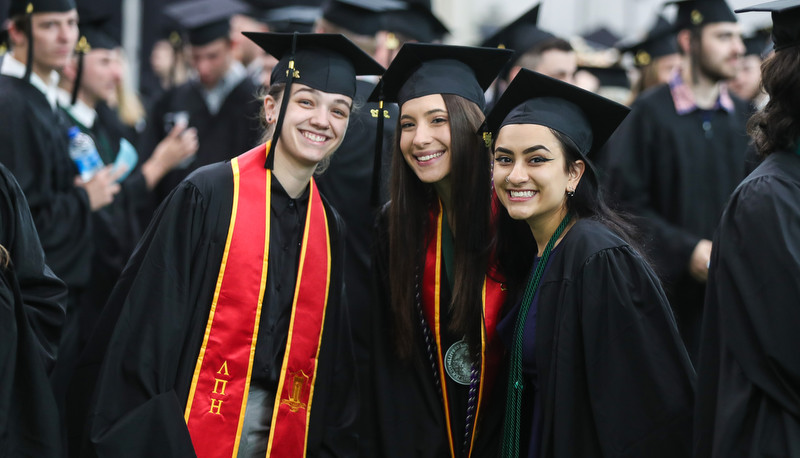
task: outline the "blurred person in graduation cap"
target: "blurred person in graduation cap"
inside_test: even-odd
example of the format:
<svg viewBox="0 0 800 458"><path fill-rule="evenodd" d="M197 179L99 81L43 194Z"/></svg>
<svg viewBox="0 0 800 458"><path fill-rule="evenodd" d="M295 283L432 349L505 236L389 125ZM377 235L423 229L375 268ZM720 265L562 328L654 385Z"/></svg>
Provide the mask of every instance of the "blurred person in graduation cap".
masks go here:
<svg viewBox="0 0 800 458"><path fill-rule="evenodd" d="M377 46L375 54L376 58L382 65L387 66L391 63L404 43L437 43L442 41L450 32L437 16L433 13L431 2L423 0L394 1L395 5L388 8L381 12L379 30L376 36Z"/></svg>
<svg viewBox="0 0 800 458"><path fill-rule="evenodd" d="M271 76L272 86L262 105L266 143L232 159L198 169L178 186L161 205L115 289L99 325L106 335L94 334L95 346L109 349L95 361L102 361L89 423L90 449L99 456L160 456L167 450L171 456L355 456L358 438L354 426L358 405L356 373L344 291L343 225L338 215L320 194L311 175L341 144L351 113L357 74L380 74L384 69L340 34L247 34L279 61Z"/></svg>
<svg viewBox="0 0 800 458"><path fill-rule="evenodd" d="M375 88L374 75L357 78L354 102L360 108L351 114L345 138L323 173L316 178L320 191L339 212L347 227L345 239L345 273L346 293L359 380L367 380L371 365L371 310L374 306L371 296L371 262L376 208L386 200L385 194L384 177L388 177L388 168L393 130L398 111L396 105L388 104L381 110L378 103L366 101ZM314 27L316 33L342 33L373 58L376 48L375 37L379 30L381 13L387 9L400 7L394 0L332 0L323 5L321 16ZM370 436L359 439L359 454L366 457L371 456ZM384 117L385 127L377 146L382 152L382 157L376 157L378 117L381 112ZM369 421L366 415L359 415L357 429L361 430L367 427L364 422ZM377 181L378 190L373 190L373 180Z"/></svg>
<svg viewBox="0 0 800 458"><path fill-rule="evenodd" d="M732 92L742 99L749 103L753 112L762 108L768 102L768 98L761 85L761 65L764 59L771 50L771 42L769 38L769 30L759 30L744 38L745 52L740 61L740 65L736 76L728 82Z"/></svg>
<svg viewBox="0 0 800 458"><path fill-rule="evenodd" d="M621 53L632 55L634 65L637 70L638 76L632 88L632 99L630 103L649 88L662 84L668 83L673 74L680 69L681 59L674 30L674 26L661 15L658 15L655 23L643 39L635 43L617 45Z"/></svg>
<svg viewBox="0 0 800 458"><path fill-rule="evenodd" d="M800 456L800 361L796 350L800 344L797 331L800 321L800 255L796 242L800 237L800 101L800 0L780 0L742 8L735 12L772 12L774 52L762 65L763 86L770 99L762 110L754 114L748 123L748 130L763 160L762 164L739 185L729 201L714 236L700 354L694 434L694 457L724 457Z"/></svg>
<svg viewBox="0 0 800 458"><path fill-rule="evenodd" d="M724 0L685 0L679 2L676 23L678 41L683 57L681 71L674 74L669 84L656 87L636 100L631 113L608 144L608 149L613 152L606 176L608 186L623 209L637 216L648 239L645 245L657 271L662 277L681 332L693 361L697 354L703 303L713 232L727 199L744 176L744 160L748 142L745 126L749 112L747 104L729 93L725 81L735 76L744 49L735 16Z"/></svg>
<svg viewBox="0 0 800 458"><path fill-rule="evenodd" d="M501 457L555 457L622 456L648 458L690 456L694 372L657 275L633 245L631 225L606 207L592 160L594 155L629 112L626 107L577 87L523 69L487 116L487 129L492 133L493 181L500 211L497 229L499 263L508 280L509 305L496 329L507 349L509 372Z"/></svg>
<svg viewBox="0 0 800 458"><path fill-rule="evenodd" d="M395 457L420 456L495 456L498 448L499 416L494 388L502 386L499 365L502 352L494 328L505 294L492 262L492 210L490 200L489 154L478 130L484 121L484 92L512 55L510 50L411 43L404 44L370 99L398 103L399 107L391 169L390 198L378 217L373 267L376 295L373 308L373 373L367 399L369 422L375 430L363 432L372 436L375 449L370 456Z"/></svg>
<svg viewBox="0 0 800 458"><path fill-rule="evenodd" d="M108 104L114 100L121 76L121 52L118 35L109 22L110 16L102 4L88 0L78 0L80 36L78 52L62 70L59 95L59 104L73 124L92 138L103 163L112 166L121 188L111 204L92 213L94 248L91 267L91 282L81 293L78 299L77 321L79 329L70 345L77 359L88 341L113 288L142 234L146 223L140 220L151 199L151 192L166 173L197 151L197 133L183 124L176 125L167 137L159 143L154 152L147 160L141 163L134 143L126 137L126 130L116 113ZM65 411L67 427L71 428L69 446L74 448L78 444L80 430L72 427L82 426L90 393L69 394ZM68 377L79 391L86 386L84 378L86 373L76 361L77 369ZM65 383L57 388L65 392L69 386Z"/></svg>
<svg viewBox="0 0 800 458"><path fill-rule="evenodd" d="M248 0L249 6L248 11L231 16L231 27L230 34L233 45L234 58L243 64L256 86L269 86L269 76L277 61L274 57L266 53L258 46L241 33L247 31L251 32L306 33L311 32L321 12L319 1L312 0L300 1L294 1L289 4L279 0Z"/></svg>
<svg viewBox="0 0 800 458"><path fill-rule="evenodd" d="M141 152L144 159L155 151L156 145L170 133L175 125L185 123L197 129L199 147L196 155L183 162L164 177L156 187L156 196L159 201L192 171L204 165L228 159L256 144L259 136L258 118L259 104L256 98L257 87L247 75L244 66L233 58L233 48L230 38L230 18L234 13L246 11L246 5L236 0L191 0L172 4L165 8L164 14L178 22L186 29L191 49L191 61L195 74L189 81L166 92L154 105L149 117L148 127L143 135Z"/></svg>
<svg viewBox="0 0 800 458"><path fill-rule="evenodd" d="M575 51L569 42L542 29L537 26L541 2L509 24L501 28L482 42L481 46L488 47L494 47L513 50L515 53L507 67L501 72L499 80L494 84L494 90L489 93L490 99L489 103L490 107L521 68L525 68L573 84L578 62Z"/></svg>
<svg viewBox="0 0 800 458"><path fill-rule="evenodd" d="M78 39L78 15L72 0L53 0L11 1L9 12L11 51L0 58L0 102L4 108L0 114L0 160L15 175L27 198L48 264L70 289L68 314L75 313L78 295L89 283L93 244L92 212L110 204L119 188L110 167L103 169L87 182L76 180L78 170L69 155L67 133L69 122L57 106L58 71L68 63ZM64 328L61 335L69 334L70 329Z"/></svg>

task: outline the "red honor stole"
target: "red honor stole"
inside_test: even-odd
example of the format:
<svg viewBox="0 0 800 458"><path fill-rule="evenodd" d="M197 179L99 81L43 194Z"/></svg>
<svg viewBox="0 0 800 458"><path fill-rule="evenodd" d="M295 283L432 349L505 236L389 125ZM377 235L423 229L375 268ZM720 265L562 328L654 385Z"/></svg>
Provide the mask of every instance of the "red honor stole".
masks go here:
<svg viewBox="0 0 800 458"><path fill-rule="evenodd" d="M442 391L443 405L449 441L451 456L456 457L450 414L446 375L443 358L442 344L441 301L442 230L443 230L441 202L437 202L437 207L430 212L429 225L429 232L422 283L422 292L423 312L436 342L438 369ZM478 401L472 426L470 449L468 456L472 456L482 404L493 383L497 367L501 358L500 348L495 342L497 325L500 310L505 300L506 293L504 285L493 275L486 275L482 291L483 313L483 326L481 330L481 365Z"/></svg>
<svg viewBox="0 0 800 458"><path fill-rule="evenodd" d="M263 167L268 144L254 148L231 161L234 184L233 202L229 230L203 341L198 357L185 411L185 418L197 457L233 457L237 455L246 407L267 274L269 254L271 172ZM330 282L330 245L326 215L317 187L312 179L290 325L271 425L267 457L305 457L307 436L317 364Z"/></svg>

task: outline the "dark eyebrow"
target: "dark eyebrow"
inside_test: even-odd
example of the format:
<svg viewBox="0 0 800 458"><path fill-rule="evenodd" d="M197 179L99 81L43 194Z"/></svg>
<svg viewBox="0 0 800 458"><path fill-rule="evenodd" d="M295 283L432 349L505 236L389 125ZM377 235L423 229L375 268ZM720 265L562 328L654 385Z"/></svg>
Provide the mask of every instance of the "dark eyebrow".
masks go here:
<svg viewBox="0 0 800 458"><path fill-rule="evenodd" d="M447 114L447 110L439 108L435 108L428 111L424 113L424 116L429 116L436 113L443 113ZM400 118L409 118L413 119L412 115L404 114L400 116L402 117Z"/></svg>
<svg viewBox="0 0 800 458"><path fill-rule="evenodd" d="M522 151L522 154L525 155L533 153L541 149L546 151L551 152L548 148L543 145L535 145L530 147L529 147ZM501 146L495 147L495 152L501 152L507 154L512 154L513 156L513 151L510 150Z"/></svg>

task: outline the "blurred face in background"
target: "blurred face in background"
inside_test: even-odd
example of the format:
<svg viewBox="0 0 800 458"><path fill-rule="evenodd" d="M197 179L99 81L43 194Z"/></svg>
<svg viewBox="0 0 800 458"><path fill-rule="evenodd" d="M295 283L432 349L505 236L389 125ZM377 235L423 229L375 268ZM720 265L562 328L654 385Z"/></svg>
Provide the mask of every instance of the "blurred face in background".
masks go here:
<svg viewBox="0 0 800 458"><path fill-rule="evenodd" d="M747 101L751 101L757 97L761 92L761 67L762 61L759 55L747 55L740 59L738 71L735 78L729 81L729 88L740 98Z"/></svg>
<svg viewBox="0 0 800 458"><path fill-rule="evenodd" d="M100 101L107 102L116 99L116 91L122 76L122 63L119 49L93 49L84 56L84 66L80 84L81 98L91 106Z"/></svg>
<svg viewBox="0 0 800 458"><path fill-rule="evenodd" d="M227 37L214 40L206 44L198 46L193 46L191 52L191 58L192 64L202 85L207 89L212 89L220 82L227 72L233 59L232 52L232 45L229 39Z"/></svg>

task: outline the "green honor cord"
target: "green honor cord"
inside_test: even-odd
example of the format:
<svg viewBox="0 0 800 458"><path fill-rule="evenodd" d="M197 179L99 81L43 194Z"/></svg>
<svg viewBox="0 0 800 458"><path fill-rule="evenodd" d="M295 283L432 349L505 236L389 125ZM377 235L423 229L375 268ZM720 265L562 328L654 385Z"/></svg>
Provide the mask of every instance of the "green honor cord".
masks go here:
<svg viewBox="0 0 800 458"><path fill-rule="evenodd" d="M524 384L522 372L523 337L524 326L529 309L537 290L551 251L571 219L570 213L567 213L548 242L540 259L528 282L524 293L515 325L514 337L510 359L506 407L503 431L502 451L501 456L505 458L515 458L519 457L520 439L521 409Z"/></svg>

